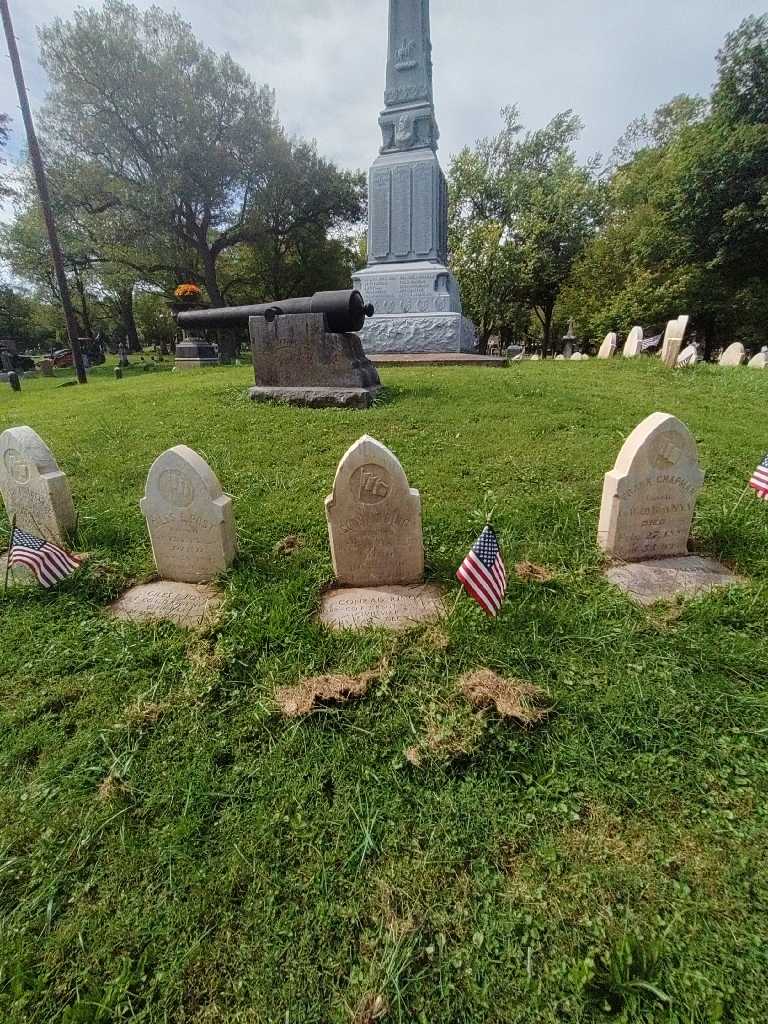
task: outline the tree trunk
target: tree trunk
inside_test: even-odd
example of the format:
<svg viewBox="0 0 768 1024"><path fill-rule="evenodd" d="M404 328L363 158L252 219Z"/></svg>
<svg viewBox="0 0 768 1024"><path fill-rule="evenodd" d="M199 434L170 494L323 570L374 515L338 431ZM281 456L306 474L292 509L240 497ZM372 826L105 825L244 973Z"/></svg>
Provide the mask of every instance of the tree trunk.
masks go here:
<svg viewBox="0 0 768 1024"><path fill-rule="evenodd" d="M93 338L94 336L92 323L90 317L89 309L83 281L79 272L75 269L74 276L76 289L80 297L81 305L81 313L84 333L87 338Z"/></svg>
<svg viewBox="0 0 768 1024"><path fill-rule="evenodd" d="M545 359L550 355L551 348L552 323L554 304L547 304L543 309L543 317L540 317L543 329L543 342L542 355Z"/></svg>
<svg viewBox="0 0 768 1024"><path fill-rule="evenodd" d="M121 322L125 332L128 345L129 351L133 353L141 352L142 348L137 329L134 315L133 292L132 286L121 291L119 297L119 305Z"/></svg>

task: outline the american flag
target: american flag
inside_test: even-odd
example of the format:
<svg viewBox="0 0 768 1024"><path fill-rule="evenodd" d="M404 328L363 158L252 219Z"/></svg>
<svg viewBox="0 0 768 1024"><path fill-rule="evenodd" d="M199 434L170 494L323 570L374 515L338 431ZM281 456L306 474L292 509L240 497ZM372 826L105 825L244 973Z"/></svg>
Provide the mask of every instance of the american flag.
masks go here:
<svg viewBox="0 0 768 1024"><path fill-rule="evenodd" d="M8 561L9 565L22 565L32 570L41 585L47 588L71 575L80 565L80 560L56 545L15 527L12 533Z"/></svg>
<svg viewBox="0 0 768 1024"><path fill-rule="evenodd" d="M640 351L643 352L654 350L660 345L663 335L659 334L659 335L647 338L642 341L640 345Z"/></svg>
<svg viewBox="0 0 768 1024"><path fill-rule="evenodd" d="M768 455L766 455L761 464L757 467L752 476L749 486L753 488L761 499L768 501Z"/></svg>
<svg viewBox="0 0 768 1024"><path fill-rule="evenodd" d="M486 526L482 533L457 571L457 578L467 592L489 616L495 617L500 609L507 587L507 577L496 535L491 526Z"/></svg>

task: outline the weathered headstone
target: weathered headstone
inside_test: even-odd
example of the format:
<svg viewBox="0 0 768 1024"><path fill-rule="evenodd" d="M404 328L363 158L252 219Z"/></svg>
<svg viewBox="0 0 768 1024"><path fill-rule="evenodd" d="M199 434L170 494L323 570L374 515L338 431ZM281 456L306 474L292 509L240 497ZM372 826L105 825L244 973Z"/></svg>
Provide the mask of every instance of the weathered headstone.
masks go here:
<svg viewBox="0 0 768 1024"><path fill-rule="evenodd" d="M681 316L676 319L668 322L662 346L661 359L665 366L672 368L676 366L682 347L689 320L689 316Z"/></svg>
<svg viewBox="0 0 768 1024"><path fill-rule="evenodd" d="M566 360L566 356L564 354L560 353L554 357L556 361L564 361Z"/></svg>
<svg viewBox="0 0 768 1024"><path fill-rule="evenodd" d="M209 582L231 565L236 554L236 538L231 499L224 494L217 478L205 460L190 448L180 445L166 451L157 458L150 469L140 507L146 519L158 572L164 580L193 583Z"/></svg>
<svg viewBox="0 0 768 1024"><path fill-rule="evenodd" d="M20 381L18 373L14 371L10 371L7 375L10 386L13 391L19 392L22 390Z"/></svg>
<svg viewBox="0 0 768 1024"><path fill-rule="evenodd" d="M193 629L209 625L215 617L222 602L222 596L213 585L162 581L136 586L121 596L108 609L117 618L135 622L169 621L181 628Z"/></svg>
<svg viewBox="0 0 768 1024"><path fill-rule="evenodd" d="M597 541L610 558L631 562L687 555L689 535L698 493L703 483L704 475L699 465L696 442L685 425L675 417L664 413L654 413L641 423L631 434L622 448L614 468L605 478Z"/></svg>
<svg viewBox="0 0 768 1024"><path fill-rule="evenodd" d="M748 364L749 368L760 369L764 369L768 368L768 348L763 348L761 351L751 358Z"/></svg>
<svg viewBox="0 0 768 1024"><path fill-rule="evenodd" d="M393 453L378 441L366 435L359 439L342 458L337 470L332 493L326 500L326 512L336 581L342 586L371 587L419 583L423 580L424 566L420 494L417 490L411 489L402 467Z"/></svg>
<svg viewBox="0 0 768 1024"><path fill-rule="evenodd" d="M14 370L14 361L10 352L4 348L0 350L0 366L4 372L8 373Z"/></svg>
<svg viewBox="0 0 768 1024"><path fill-rule="evenodd" d="M676 361L675 366L679 368L693 368L699 361L699 352L698 348L695 344L691 344L681 351L678 355Z"/></svg>
<svg viewBox="0 0 768 1024"><path fill-rule="evenodd" d="M123 370L121 366L114 366L114 378L117 380L123 380Z"/></svg>
<svg viewBox="0 0 768 1024"><path fill-rule="evenodd" d="M51 451L41 438L28 426L9 428L0 435L0 489L9 519L16 517L16 523L19 528L44 539L59 544L65 544L75 525L75 512L69 483L66 476L59 468Z"/></svg>
<svg viewBox="0 0 768 1024"><path fill-rule="evenodd" d="M338 334L327 331L323 314L277 316L270 322L263 316L251 317L249 321L253 365L257 387L250 389L250 397L256 401L272 400L313 407L335 406L369 408L381 386L377 368L367 359L358 335L353 333Z"/></svg>
<svg viewBox="0 0 768 1024"><path fill-rule="evenodd" d="M641 352L643 339L644 335L643 328L635 325L632 329L626 340L623 351L624 358L633 358L639 356Z"/></svg>
<svg viewBox="0 0 768 1024"><path fill-rule="evenodd" d="M743 344L739 342L735 342L726 348L719 360L719 365L728 367L739 366L746 360L746 350Z"/></svg>
<svg viewBox="0 0 768 1024"><path fill-rule="evenodd" d="M618 338L616 332L612 332L607 334L599 349L597 356L598 359L610 359L615 355L618 344Z"/></svg>
<svg viewBox="0 0 768 1024"><path fill-rule="evenodd" d="M444 596L439 587L426 584L414 586L391 586L372 588L342 588L327 592L323 597L319 618L320 622L336 630L352 630L370 627L381 627L393 630L403 630L427 621L433 621L445 615Z"/></svg>

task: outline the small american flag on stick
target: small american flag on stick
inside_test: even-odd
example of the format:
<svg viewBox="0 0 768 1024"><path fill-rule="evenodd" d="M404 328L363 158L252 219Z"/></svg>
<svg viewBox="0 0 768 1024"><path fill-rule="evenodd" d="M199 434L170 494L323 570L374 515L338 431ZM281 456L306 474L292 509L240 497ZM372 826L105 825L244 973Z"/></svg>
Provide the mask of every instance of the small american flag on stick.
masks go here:
<svg viewBox="0 0 768 1024"><path fill-rule="evenodd" d="M754 489L762 500L768 501L768 453L763 460L753 473L749 486Z"/></svg>
<svg viewBox="0 0 768 1024"><path fill-rule="evenodd" d="M457 578L467 592L489 616L496 617L499 611L507 589L507 577L496 535L492 527L487 525L457 571Z"/></svg>
<svg viewBox="0 0 768 1024"><path fill-rule="evenodd" d="M32 570L41 585L48 588L71 575L81 564L80 560L57 545L14 527L12 531L7 565L22 565Z"/></svg>

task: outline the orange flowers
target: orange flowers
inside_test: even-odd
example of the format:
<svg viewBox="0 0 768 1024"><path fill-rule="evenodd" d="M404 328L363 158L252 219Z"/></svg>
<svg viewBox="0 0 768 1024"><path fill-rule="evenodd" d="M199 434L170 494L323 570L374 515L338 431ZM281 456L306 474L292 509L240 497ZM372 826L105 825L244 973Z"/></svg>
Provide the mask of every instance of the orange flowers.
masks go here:
<svg viewBox="0 0 768 1024"><path fill-rule="evenodd" d="M192 283L184 283L177 287L174 292L175 298L179 300L199 299L202 293L200 288L196 285Z"/></svg>

